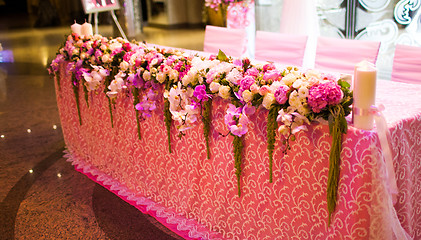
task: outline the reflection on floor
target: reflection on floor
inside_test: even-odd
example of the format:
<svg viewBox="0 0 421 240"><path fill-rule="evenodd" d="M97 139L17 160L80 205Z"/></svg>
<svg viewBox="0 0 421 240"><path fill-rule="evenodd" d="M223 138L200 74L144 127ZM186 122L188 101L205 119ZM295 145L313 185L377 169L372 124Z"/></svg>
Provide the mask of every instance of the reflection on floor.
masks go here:
<svg viewBox="0 0 421 240"><path fill-rule="evenodd" d="M158 223L155 219L143 214L107 190L76 171L63 157L64 144L57 107L53 81L47 74L46 67L69 32L71 28L59 27L58 28L17 30L0 33L0 42L5 50L0 52L0 115L0 239L182 239ZM163 30L145 27L143 34L136 37L136 41L144 41L156 44L198 50L203 50L204 29ZM112 26L100 27L100 33L105 36L112 36Z"/></svg>

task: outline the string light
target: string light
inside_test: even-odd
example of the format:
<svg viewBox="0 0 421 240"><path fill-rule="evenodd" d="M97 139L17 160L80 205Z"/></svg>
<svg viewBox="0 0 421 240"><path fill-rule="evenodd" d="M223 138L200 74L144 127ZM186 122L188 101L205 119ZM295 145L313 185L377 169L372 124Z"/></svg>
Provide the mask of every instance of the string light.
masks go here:
<svg viewBox="0 0 421 240"><path fill-rule="evenodd" d="M31 169L30 168L29 173L33 173L33 169Z"/></svg>
<svg viewBox="0 0 421 240"><path fill-rule="evenodd" d="M27 132L30 133L31 133L31 129L27 129Z"/></svg>
<svg viewBox="0 0 421 240"><path fill-rule="evenodd" d="M61 178L62 176L60 172L59 174L58 172L57 177Z"/></svg>
<svg viewBox="0 0 421 240"><path fill-rule="evenodd" d="M5 135L0 135L1 138L5 138Z"/></svg>
<svg viewBox="0 0 421 240"><path fill-rule="evenodd" d="M57 125L53 125L53 129L56 130L57 129Z"/></svg>

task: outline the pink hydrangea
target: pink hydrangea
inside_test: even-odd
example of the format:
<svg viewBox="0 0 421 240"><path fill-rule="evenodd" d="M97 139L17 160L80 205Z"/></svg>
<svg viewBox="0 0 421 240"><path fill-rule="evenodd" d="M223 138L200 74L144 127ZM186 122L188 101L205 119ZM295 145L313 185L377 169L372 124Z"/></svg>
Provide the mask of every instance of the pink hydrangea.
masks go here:
<svg viewBox="0 0 421 240"><path fill-rule="evenodd" d="M313 112L318 113L324 108L329 105L334 105L339 104L343 97L343 93L339 85L332 81L327 81L320 84L314 86L310 88L308 98L308 105L312 108Z"/></svg>

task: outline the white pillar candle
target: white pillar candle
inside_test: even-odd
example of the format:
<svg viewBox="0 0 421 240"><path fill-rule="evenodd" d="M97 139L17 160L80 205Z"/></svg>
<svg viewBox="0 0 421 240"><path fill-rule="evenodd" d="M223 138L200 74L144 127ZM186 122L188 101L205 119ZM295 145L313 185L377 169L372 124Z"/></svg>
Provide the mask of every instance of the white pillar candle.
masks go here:
<svg viewBox="0 0 421 240"><path fill-rule="evenodd" d="M91 24L86 22L83 25L82 23L81 30L82 35L87 36L92 36L93 34L93 29Z"/></svg>
<svg viewBox="0 0 421 240"><path fill-rule="evenodd" d="M77 34L80 35L82 34L81 29L82 26L75 21L75 23L71 25L71 28L72 32Z"/></svg>
<svg viewBox="0 0 421 240"><path fill-rule="evenodd" d="M353 96L354 100L353 105L353 119L354 127L361 129L367 130L371 130L373 128L374 116L370 112L370 107L375 104L376 87L377 71L374 65L367 61L362 61L356 65L354 73L354 81Z"/></svg>

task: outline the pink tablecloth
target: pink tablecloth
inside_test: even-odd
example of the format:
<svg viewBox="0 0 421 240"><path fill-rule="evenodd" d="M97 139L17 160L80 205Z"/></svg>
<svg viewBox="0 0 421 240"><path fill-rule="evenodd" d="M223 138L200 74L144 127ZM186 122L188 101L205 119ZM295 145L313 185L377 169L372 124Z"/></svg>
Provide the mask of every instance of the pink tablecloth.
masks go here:
<svg viewBox="0 0 421 240"><path fill-rule="evenodd" d="M342 158L337 209L329 227L326 197L326 189L328 170L328 162L331 140L326 125L312 124L308 131L300 133L285 157L280 150L281 140L277 141L274 157L274 183L269 183L269 165L266 140L266 110L259 110L254 116L246 137L241 184L242 196L238 198L232 150L232 136L224 137L218 133L228 133L223 121L227 102L214 99L212 114L211 160L206 158L206 148L201 124L187 132L186 136L178 139L176 128L172 129L172 153L168 152L166 132L162 104L152 116L141 123L142 140L138 140L135 116L131 96L120 96L113 110L114 128L111 127L107 98L102 91L89 95L89 109L81 91L80 98L82 125L79 125L77 110L70 79L63 67L60 72L61 78L61 89L56 88L58 106L69 159L80 170L143 211L149 213L185 238L220 239L401 239L406 232L412 237L421 238L421 219L420 215L421 195L421 86L384 81L378 83L377 102L386 105L385 113L391 133L395 167L399 192L397 204L394 209L388 191L384 163L376 131L363 131L350 127L343 144Z"/></svg>

